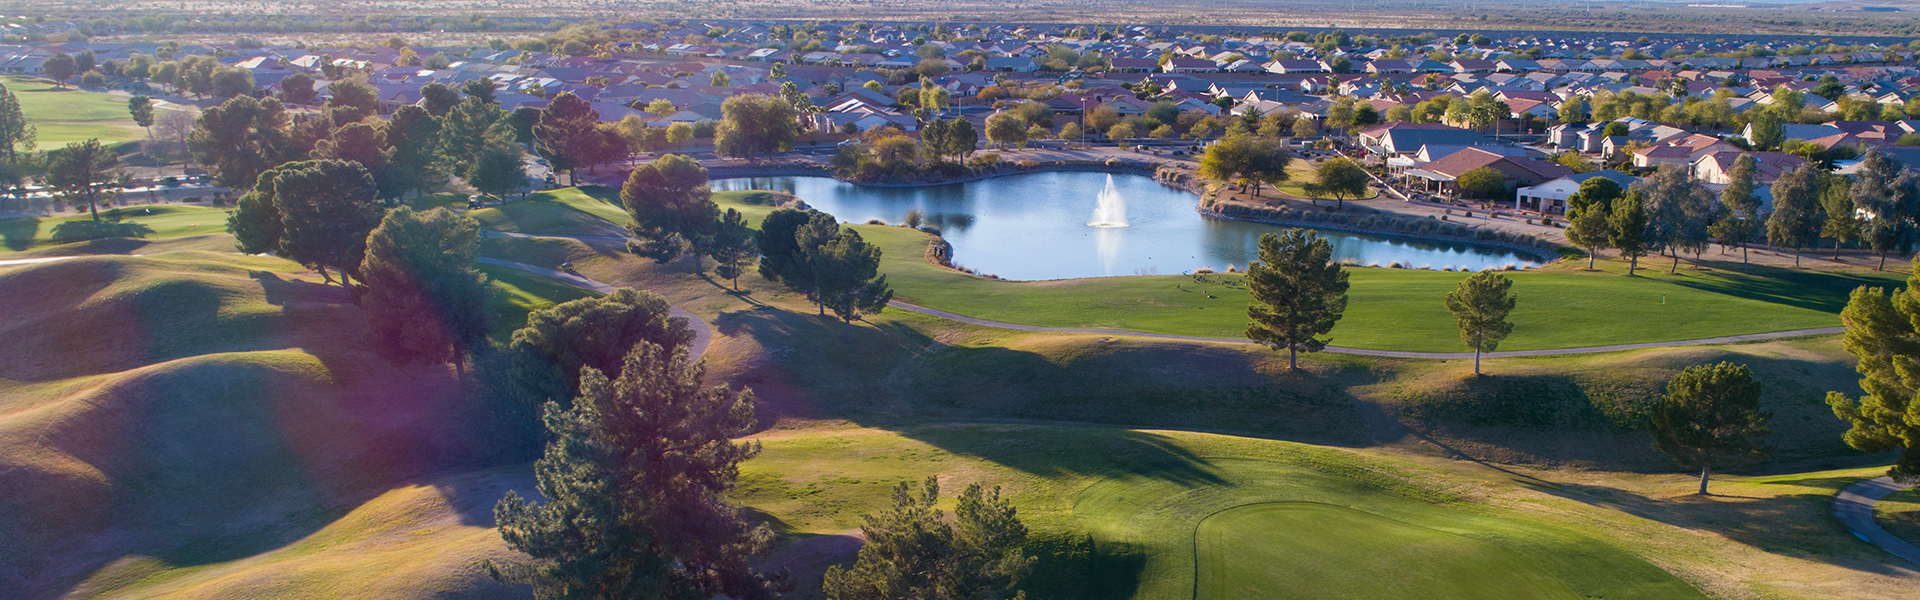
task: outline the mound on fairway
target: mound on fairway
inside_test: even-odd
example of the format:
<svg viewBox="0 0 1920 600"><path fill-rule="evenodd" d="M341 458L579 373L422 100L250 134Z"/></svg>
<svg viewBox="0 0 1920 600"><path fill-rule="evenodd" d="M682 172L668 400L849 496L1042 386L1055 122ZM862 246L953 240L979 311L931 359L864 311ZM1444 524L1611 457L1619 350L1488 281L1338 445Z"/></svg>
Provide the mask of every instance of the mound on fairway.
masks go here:
<svg viewBox="0 0 1920 600"><path fill-rule="evenodd" d="M394 365L374 353L365 340L364 314L343 291L288 260L226 253L180 252L146 257L100 256L0 267L0 382L0 490L0 571L0 598L58 597L99 574L106 565L136 564L147 572L193 569L234 561L305 538L396 484L448 469L521 458L512 439L519 427L471 379L462 379L447 365ZM489 305L502 322L523 322L526 309L574 297L572 290L523 280ZM267 578L287 575L267 568Z"/></svg>
<svg viewBox="0 0 1920 600"><path fill-rule="evenodd" d="M1292 598L1324 600L1355 600L1421 598L1431 600L1540 600L1581 598L1562 583L1519 555L1485 542L1404 523L1353 509L1314 502L1282 502L1235 507L1202 520L1196 536L1199 565L1197 599Z"/></svg>

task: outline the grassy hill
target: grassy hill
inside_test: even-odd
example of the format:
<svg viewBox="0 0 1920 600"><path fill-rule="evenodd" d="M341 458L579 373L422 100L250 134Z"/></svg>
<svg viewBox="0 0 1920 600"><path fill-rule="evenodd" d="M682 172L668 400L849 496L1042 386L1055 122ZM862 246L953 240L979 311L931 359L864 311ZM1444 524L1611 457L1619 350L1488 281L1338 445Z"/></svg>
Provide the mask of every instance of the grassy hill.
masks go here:
<svg viewBox="0 0 1920 600"><path fill-rule="evenodd" d="M458 466L487 464L521 451L506 441L520 424L499 422L500 409L445 365L397 367L372 354L363 338L363 316L342 291L286 260L189 250L145 257L99 256L0 268L0 367L0 485L18 491L0 498L0 537L21 542L0 546L0 587L11 597L44 597L100 574L99 567L130 563L149 571L195 568L244 558L317 534L396 484ZM542 281L513 281L493 306L503 323L523 322L525 311L583 293ZM415 580L410 585L460 585Z"/></svg>

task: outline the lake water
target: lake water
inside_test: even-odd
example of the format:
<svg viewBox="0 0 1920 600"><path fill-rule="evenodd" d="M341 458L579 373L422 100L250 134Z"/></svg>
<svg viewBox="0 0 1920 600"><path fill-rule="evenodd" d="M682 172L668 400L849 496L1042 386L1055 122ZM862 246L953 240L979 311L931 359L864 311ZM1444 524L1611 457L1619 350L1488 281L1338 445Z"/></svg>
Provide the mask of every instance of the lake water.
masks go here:
<svg viewBox="0 0 1920 600"><path fill-rule="evenodd" d="M1147 176L1086 172L1057 172L1014 175L964 183L906 188L860 186L825 177L775 177L714 180L715 191L755 189L789 192L845 223L863 223L874 218L900 224L909 210L919 209L952 245L954 264L1018 281L1149 274L1180 274L1204 267L1222 272L1230 266L1240 270L1257 256L1257 241L1263 233L1280 231L1281 227L1208 217L1196 213L1197 197L1187 191L1166 187ZM1536 258L1497 248L1328 231L1321 232L1332 244L1335 258L1384 265L1396 262L1415 267L1481 269L1536 265Z"/></svg>

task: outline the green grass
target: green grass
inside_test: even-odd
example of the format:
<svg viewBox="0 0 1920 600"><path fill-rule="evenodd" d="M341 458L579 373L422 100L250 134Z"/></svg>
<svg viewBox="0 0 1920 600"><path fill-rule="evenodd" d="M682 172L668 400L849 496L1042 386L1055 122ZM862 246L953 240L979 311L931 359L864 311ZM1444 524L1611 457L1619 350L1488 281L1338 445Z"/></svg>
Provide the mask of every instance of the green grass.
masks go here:
<svg viewBox="0 0 1920 600"><path fill-rule="evenodd" d="M1482 541L1409 524L1341 506L1306 502L1284 502L1243 506L1216 513L1203 520L1196 535L1200 564L1197 598L1306 598L1395 599L1406 598L1496 600L1579 599L1565 584L1516 553Z"/></svg>
<svg viewBox="0 0 1920 600"><path fill-rule="evenodd" d="M1473 553L1452 552L1454 560L1501 568L1528 567L1526 572L1487 572L1463 577L1458 563L1439 571L1467 594L1473 584L1513 586L1515 593L1557 588L1564 597L1647 598L1702 598L1684 582L1618 548L1586 535L1460 497L1433 473L1347 451L1283 442L1192 433L1073 427L958 425L902 428L898 433L862 429L767 436L762 456L743 464L738 497L788 535L833 533L858 525L857 515L882 507L891 485L939 472L945 489L957 490L972 482L1003 487L1034 534L1028 549L1045 555L1035 575L1035 593L1083 574L1087 598L1192 599L1199 584L1202 597L1251 597L1220 586L1263 585L1238 558L1213 552L1202 545L1196 565L1196 537L1211 544L1208 516L1276 502L1310 502L1349 507L1389 523L1373 525L1398 537L1371 541L1364 551L1397 545L1402 557L1422 550L1403 546L1424 536L1429 549L1436 540ZM1336 547L1349 540L1338 532L1281 521L1246 523L1245 535L1266 549L1290 543ZM1290 572L1298 591L1268 587L1256 597L1309 598L1348 597L1315 592L1342 580L1322 580ZM1453 597L1438 589L1411 597ZM1425 570L1426 564L1407 562L1401 571ZM1411 536L1406 527L1431 532Z"/></svg>
<svg viewBox="0 0 1920 600"><path fill-rule="evenodd" d="M108 237L167 238L226 232L226 209L191 205L124 206L100 211L101 222L96 224L90 214L83 213L66 216L42 218L30 217L0 220L0 255L55 245Z"/></svg>
<svg viewBox="0 0 1920 600"><path fill-rule="evenodd" d="M606 196L603 188L589 188L603 197L594 197L578 187L532 193L524 200L514 200L489 208L467 211L468 216L480 222L483 228L499 231L543 235L619 235L624 232L621 225L629 221L624 210L602 198ZM618 203L617 194L612 197L612 202Z"/></svg>
<svg viewBox="0 0 1920 600"><path fill-rule="evenodd" d="M1814 272L1754 266L1753 273L1685 268L1673 276L1660 269L1644 269L1626 278L1623 265L1603 261L1601 272L1584 272L1574 264L1510 273L1520 302L1510 318L1516 327L1500 350L1560 348L1691 339L1841 325L1838 315L1852 289L1861 285L1898 285L1903 275ZM900 300L976 318L1039 326L1116 329L1222 338L1241 338L1246 324L1245 308L1251 300L1239 275L1213 275L1203 284L1188 276L1134 276L1038 282L999 281L955 272L932 265L923 258L927 236L905 228L859 225L854 227L884 250L882 267ZM1344 317L1327 338L1336 346L1414 351L1465 352L1453 316L1444 308L1444 298L1467 273L1350 267L1350 302Z"/></svg>
<svg viewBox="0 0 1920 600"><path fill-rule="evenodd" d="M526 325L526 315L531 312L548 308L575 299L598 295L593 292L566 285L545 277L508 268L488 265L476 265L477 269L494 282L498 290L487 306L494 317L494 328L490 336L499 344L510 340L512 332Z"/></svg>
<svg viewBox="0 0 1920 600"><path fill-rule="evenodd" d="M1920 487L1893 492L1874 505L1875 520L1890 533L1910 543L1920 545Z"/></svg>
<svg viewBox="0 0 1920 600"><path fill-rule="evenodd" d="M1750 272L1688 266L1671 275L1652 259L1631 278L1618 261L1605 261L1592 273L1573 263L1511 273L1520 302L1511 319L1516 328L1500 350L1527 350L1682 340L1836 326L1850 290L1861 285L1897 285L1904 277L1897 273L1847 273L1756 267ZM855 229L884 250L883 266L899 300L972 317L1027 325L1112 329L1236 339L1243 335L1249 298L1239 275L1213 275L1204 283L1187 276L1135 276L1035 282L993 280L944 269L925 261L926 234L901 227L854 225ZM1328 337L1336 346L1410 351L1465 352L1453 318L1442 301L1467 273L1371 268L1351 268L1350 304L1344 318ZM483 215L504 230L582 234L606 231L609 218L626 216L611 204L576 190L559 190L538 202L512 203L514 214ZM720 207L740 209L755 223L772 209L763 199L744 193L715 194Z"/></svg>
<svg viewBox="0 0 1920 600"><path fill-rule="evenodd" d="M48 80L19 76L0 76L0 81L18 98L25 118L37 128L39 147L54 148L68 143L97 138L105 142L120 142L145 139L145 131L134 124L127 110L127 97L79 90L72 87L57 89Z"/></svg>
<svg viewBox="0 0 1920 600"><path fill-rule="evenodd" d="M1330 195L1309 192L1307 185L1315 180L1315 164L1304 161L1294 161L1288 168L1289 180L1275 184L1271 187L1285 194L1305 199L1336 200ZM1360 198L1347 198L1346 201L1352 201L1372 199L1378 196L1378 192L1369 187Z"/></svg>

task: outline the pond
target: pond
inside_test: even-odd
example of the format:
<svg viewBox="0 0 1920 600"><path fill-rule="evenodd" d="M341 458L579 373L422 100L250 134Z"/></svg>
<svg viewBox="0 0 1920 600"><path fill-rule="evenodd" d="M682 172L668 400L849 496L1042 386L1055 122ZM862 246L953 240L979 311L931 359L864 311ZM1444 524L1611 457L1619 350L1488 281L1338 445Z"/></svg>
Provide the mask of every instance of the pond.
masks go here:
<svg viewBox="0 0 1920 600"><path fill-rule="evenodd" d="M1240 269L1257 257L1257 241L1263 233L1280 231L1281 227L1203 216L1196 211L1197 197L1189 192L1164 186L1147 176L1090 172L1056 172L1025 174L961 183L919 187L864 187L825 177L775 177L714 180L714 190L771 190L791 193L843 222L863 223L875 218L898 224L915 208L953 245L953 264L1009 279L1040 280L1106 276L1187 273L1199 268ZM1335 259L1384 266L1396 262L1418 268L1483 269L1538 265L1537 258L1498 248L1322 230L1333 247Z"/></svg>

